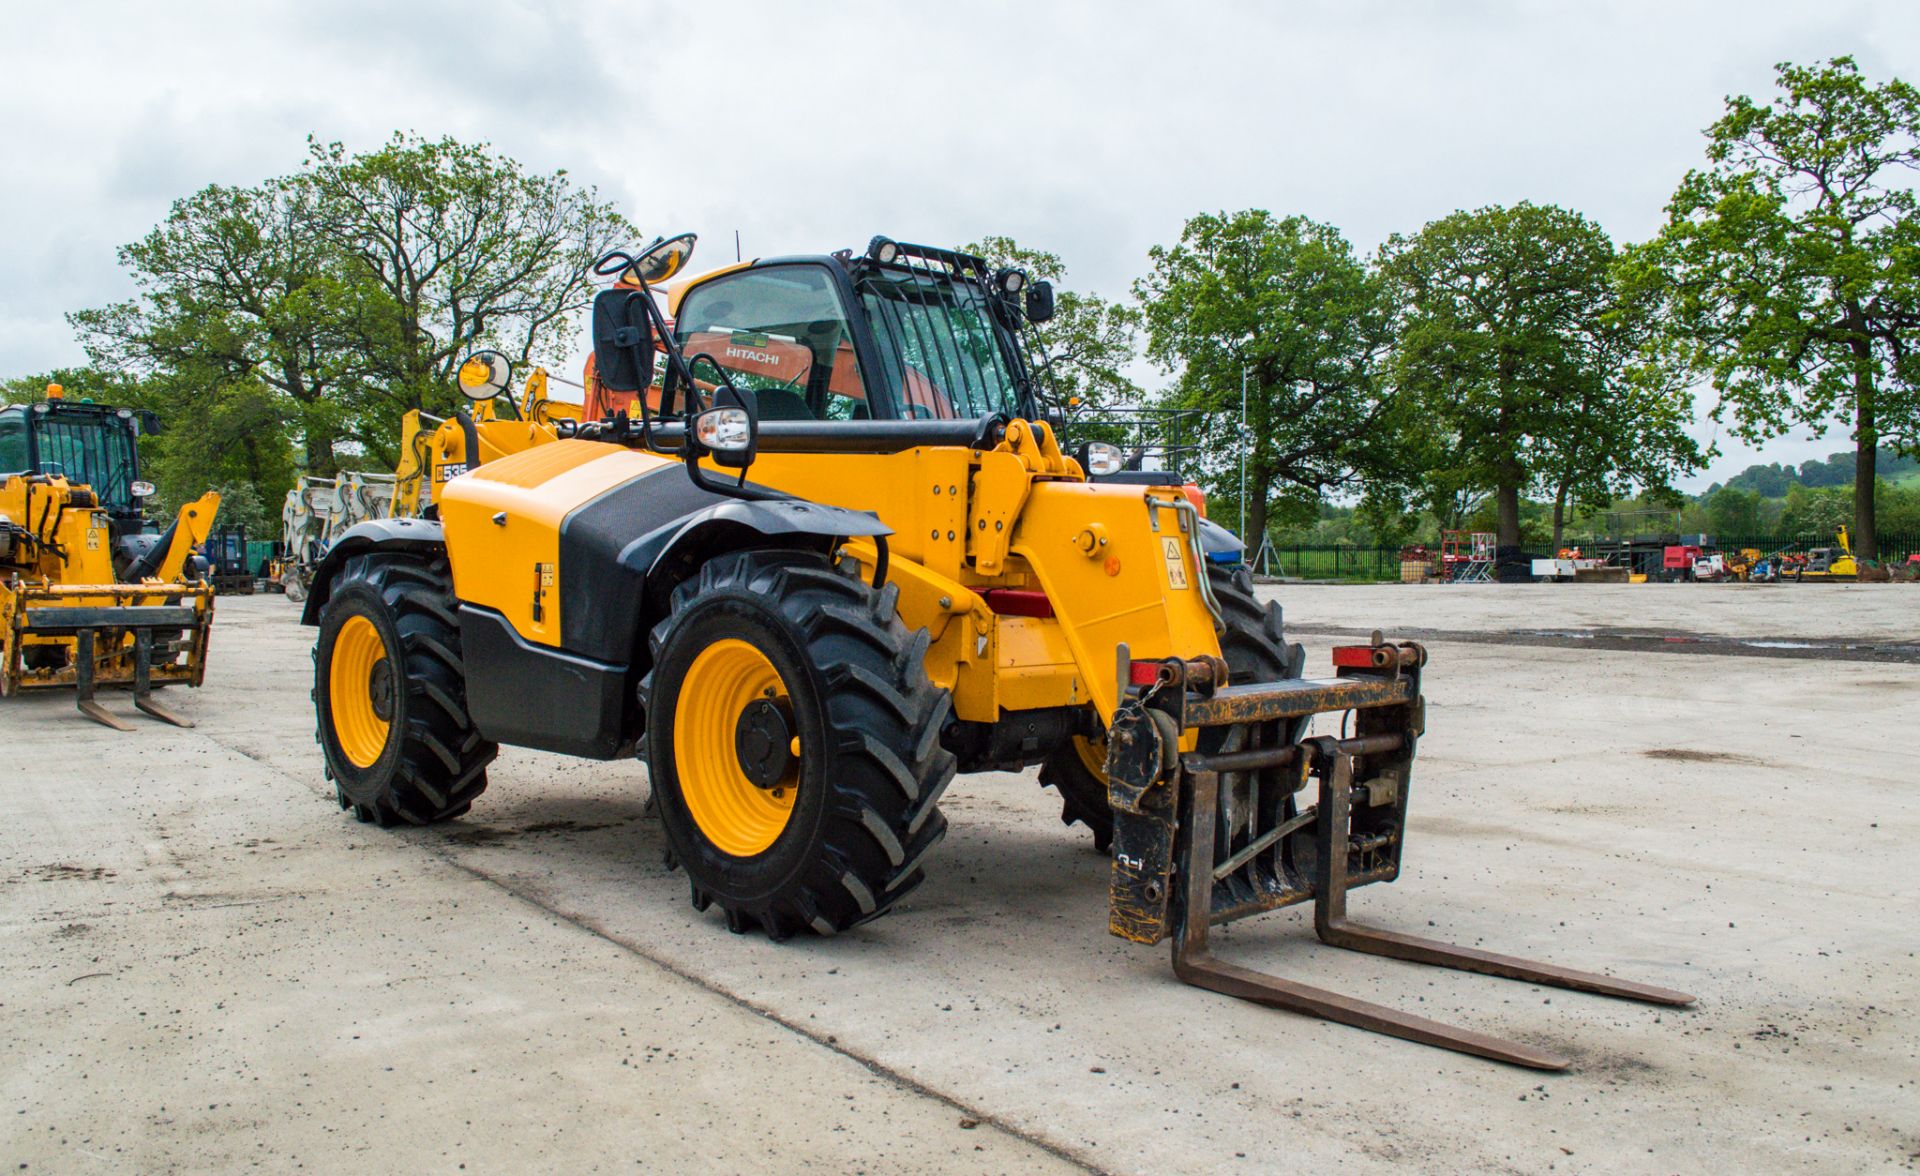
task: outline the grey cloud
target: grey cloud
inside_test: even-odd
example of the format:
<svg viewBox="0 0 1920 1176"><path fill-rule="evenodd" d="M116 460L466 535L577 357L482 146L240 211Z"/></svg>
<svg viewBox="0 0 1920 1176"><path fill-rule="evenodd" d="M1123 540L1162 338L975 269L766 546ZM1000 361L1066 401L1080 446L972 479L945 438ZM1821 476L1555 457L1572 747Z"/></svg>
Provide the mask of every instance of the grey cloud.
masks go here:
<svg viewBox="0 0 1920 1176"><path fill-rule="evenodd" d="M613 200L645 231L700 230L708 260L728 260L736 227L751 255L857 246L876 230L941 244L1001 231L1062 254L1077 284L1123 297L1153 244L1171 240L1193 212L1259 206L1334 222L1363 250L1453 209L1528 198L1580 208L1624 242L1652 234L1677 180L1701 159L1701 133L1729 92L1766 93L1774 61L1854 52L1874 74L1920 79L1920 6L1797 0L1687 4L1384 3L1170 4L981 0L963 5L712 3L549 4L507 0L318 0L306 4L12 5L0 13L11 84L0 96L0 132L10 160L31 160L32 178L0 190L0 334L5 367L18 372L77 359L62 312L126 295L112 249L156 224L170 201L210 182L252 182L297 165L307 132L365 149L397 129L485 140L541 171L563 167Z"/></svg>

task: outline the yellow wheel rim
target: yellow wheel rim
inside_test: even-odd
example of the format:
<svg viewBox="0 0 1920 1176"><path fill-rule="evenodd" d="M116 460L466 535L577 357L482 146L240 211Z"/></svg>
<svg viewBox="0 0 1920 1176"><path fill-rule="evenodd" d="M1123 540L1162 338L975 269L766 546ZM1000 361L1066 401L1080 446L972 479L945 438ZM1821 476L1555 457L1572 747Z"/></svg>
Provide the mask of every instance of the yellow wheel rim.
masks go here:
<svg viewBox="0 0 1920 1176"><path fill-rule="evenodd" d="M1076 735L1072 741L1074 749L1082 763L1093 776L1102 783L1106 783L1108 779L1104 766L1107 753L1107 745L1105 739L1094 740Z"/></svg>
<svg viewBox="0 0 1920 1176"><path fill-rule="evenodd" d="M371 620L356 614L348 619L335 638L329 665L329 711L333 729L342 750L354 766L367 769L377 762L385 748L389 734L393 693L397 685L393 680L384 642Z"/></svg>
<svg viewBox="0 0 1920 1176"><path fill-rule="evenodd" d="M733 857L750 857L765 851L776 841L790 820L799 785L798 738L790 750L796 757L773 788L759 788L747 776L736 749L736 731L747 706L762 698L780 702L789 697L776 669L760 650L740 639L722 639L698 653L686 672L674 707L673 758L680 792L700 832L719 850Z"/></svg>

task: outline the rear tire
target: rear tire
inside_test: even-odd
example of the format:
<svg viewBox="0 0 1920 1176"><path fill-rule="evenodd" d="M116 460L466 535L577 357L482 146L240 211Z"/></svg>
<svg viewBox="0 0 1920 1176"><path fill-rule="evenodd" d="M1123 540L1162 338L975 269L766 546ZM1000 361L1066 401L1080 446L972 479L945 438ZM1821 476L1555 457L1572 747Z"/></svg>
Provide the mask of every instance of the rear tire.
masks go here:
<svg viewBox="0 0 1920 1176"><path fill-rule="evenodd" d="M350 558L332 582L315 647L315 702L328 779L335 783L338 802L365 823L424 825L462 815L487 786L486 767L497 755L497 745L482 738L466 710L462 656L450 573L445 557L382 552Z"/></svg>
<svg viewBox="0 0 1920 1176"><path fill-rule="evenodd" d="M1304 667L1305 651L1300 644L1286 644L1281 610L1277 604L1262 605L1254 596L1251 571L1243 566L1230 571L1211 564L1206 571L1212 591L1224 615L1226 630L1221 636L1222 655L1229 665L1230 682L1236 684L1299 676ZM1076 737L1073 744L1053 754L1042 764L1040 784L1055 788L1062 797L1062 824L1085 823L1092 833L1096 850L1105 853L1111 845L1113 822L1106 777L1088 763L1082 745L1089 749L1105 747ZM1220 736L1210 731L1203 738Z"/></svg>
<svg viewBox="0 0 1920 1176"><path fill-rule="evenodd" d="M955 757L939 745L951 698L925 675L926 632L909 633L897 616L897 588L876 591L812 553L766 550L718 555L674 591L671 612L650 635L654 666L640 687L647 712L646 759L670 849L689 876L693 903L700 911L717 904L736 933L757 925L778 941L802 930L831 934L882 915L923 880L920 864L946 832L937 801L955 773ZM748 749L783 745L788 753L754 759ZM777 739L741 735L753 724L770 725Z"/></svg>

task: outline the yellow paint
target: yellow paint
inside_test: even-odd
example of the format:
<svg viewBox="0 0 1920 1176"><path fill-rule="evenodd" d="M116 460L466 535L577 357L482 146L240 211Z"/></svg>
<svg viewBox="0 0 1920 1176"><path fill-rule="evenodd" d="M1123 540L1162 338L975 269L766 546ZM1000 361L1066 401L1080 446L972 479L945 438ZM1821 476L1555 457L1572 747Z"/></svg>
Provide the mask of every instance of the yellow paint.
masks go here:
<svg viewBox="0 0 1920 1176"><path fill-rule="evenodd" d="M899 614L908 628L928 630L927 673L953 695L955 715L969 721L996 722L1003 711L1091 704L1107 723L1118 700L1115 647L1124 641L1136 657L1219 655L1217 635L1194 577L1204 574L1175 505L1185 502L1179 488L1090 484L1044 425L1014 421L994 450L924 447L893 454L762 454L752 468L752 481L811 500L875 514L891 528L889 578L899 588ZM568 512L618 483L676 459L596 442L533 440L548 429L508 420L482 423L482 465L438 488L458 593L463 600L500 611L523 639L557 646L564 622L552 571L558 556L558 530ZM994 616L979 593L994 587L1042 589L1058 614L1051 619ZM841 549L873 574L874 545L857 539ZM463 446L456 427L436 430L435 444ZM504 527L490 521L500 511L508 516Z"/></svg>
<svg viewBox="0 0 1920 1176"><path fill-rule="evenodd" d="M668 302L667 318L672 319L677 318L681 302L690 291L707 282L724 275L752 267L758 259L752 259L719 267L688 278L680 282L665 286Z"/></svg>
<svg viewBox="0 0 1920 1176"><path fill-rule="evenodd" d="M786 703L789 694L775 667L758 649L743 640L728 638L713 643L697 654L685 673L674 711L672 752L680 793L702 835L720 851L736 858L749 858L770 849L789 822L800 785L799 761L795 760L775 787L762 790L747 777L736 752L735 735L740 718L750 704L763 698Z"/></svg>
<svg viewBox="0 0 1920 1176"><path fill-rule="evenodd" d="M462 601L499 611L523 638L538 645L556 646L561 642L562 620L550 569L558 564L558 531L568 512L621 483L675 462L671 458L600 442L566 439L494 459L442 485L440 507L457 594ZM503 525L492 521L496 513L506 515Z"/></svg>
<svg viewBox="0 0 1920 1176"><path fill-rule="evenodd" d="M376 668L389 657L377 628L365 616L355 615L349 618L336 636L328 667L328 706L335 737L351 763L364 769L376 763L385 749L390 730L390 721L377 713L372 696L372 683Z"/></svg>

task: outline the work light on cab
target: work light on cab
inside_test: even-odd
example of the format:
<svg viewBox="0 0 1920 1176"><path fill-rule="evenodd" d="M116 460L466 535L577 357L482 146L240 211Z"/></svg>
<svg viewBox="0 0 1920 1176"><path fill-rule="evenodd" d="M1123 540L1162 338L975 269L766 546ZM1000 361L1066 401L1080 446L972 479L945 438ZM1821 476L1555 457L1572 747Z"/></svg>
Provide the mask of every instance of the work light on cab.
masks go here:
<svg viewBox="0 0 1920 1176"><path fill-rule="evenodd" d="M1124 466L1123 455L1118 447L1104 442L1090 442L1086 448L1086 471L1089 475L1104 476L1120 472Z"/></svg>

